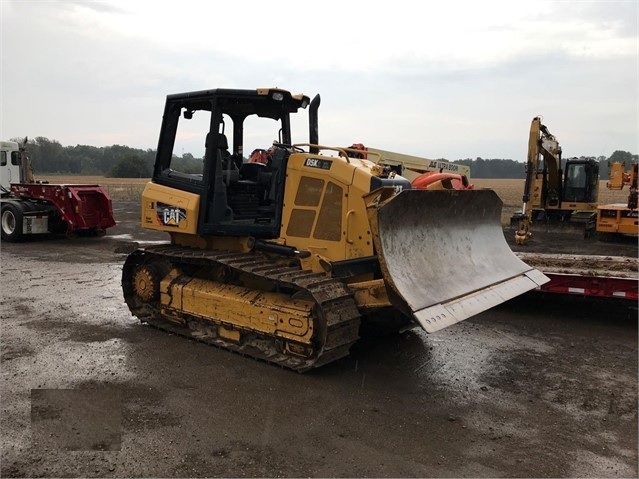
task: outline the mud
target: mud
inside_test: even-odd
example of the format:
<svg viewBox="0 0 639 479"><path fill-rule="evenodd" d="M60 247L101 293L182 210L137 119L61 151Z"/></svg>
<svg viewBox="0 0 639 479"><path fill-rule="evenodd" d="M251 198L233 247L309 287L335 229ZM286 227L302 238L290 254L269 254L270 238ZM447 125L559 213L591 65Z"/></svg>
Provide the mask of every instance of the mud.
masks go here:
<svg viewBox="0 0 639 479"><path fill-rule="evenodd" d="M584 237L583 231L569 228L539 228L533 232L532 238L522 245L516 244L515 237L516 228L508 226L503 228L506 240L513 251L518 252L553 254L569 254L628 257L637 259L639 248L637 237L621 236L604 241L594 234Z"/></svg>
<svg viewBox="0 0 639 479"><path fill-rule="evenodd" d="M603 241L593 234L585 238L582 231L567 228L563 230L559 228L535 231L531 240L524 244L516 244L515 237L515 228L509 226L504 229L504 235L511 249L517 256L528 264L545 272L589 276L622 278L639 280L639 247L637 241L637 237L619 236L612 241Z"/></svg>
<svg viewBox="0 0 639 479"><path fill-rule="evenodd" d="M349 357L315 371L302 375L141 325L129 314L120 290L121 266L128 251L139 245L166 240L164 235L141 230L137 203L116 203L114 212L118 225L101 238L50 239L2 245L0 361L0 477L637 477L637 304L551 297L532 292L459 324L431 335L415 330L400 335L365 337L354 346ZM574 243L552 243L553 252L574 253ZM636 256L636 245L628 246L629 256Z"/></svg>

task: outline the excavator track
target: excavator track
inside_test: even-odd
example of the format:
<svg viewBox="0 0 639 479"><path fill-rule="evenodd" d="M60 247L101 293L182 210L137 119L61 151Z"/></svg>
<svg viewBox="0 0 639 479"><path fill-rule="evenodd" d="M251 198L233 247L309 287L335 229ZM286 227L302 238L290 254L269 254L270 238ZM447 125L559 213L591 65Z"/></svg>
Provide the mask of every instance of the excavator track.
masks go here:
<svg viewBox="0 0 639 479"><path fill-rule="evenodd" d="M352 294L344 283L325 274L301 269L298 265L284 264L260 252L241 252L197 249L170 245L159 245L137 250L128 256L123 268L122 283L125 300L132 314L151 326L300 372L304 372L347 356L352 345L359 337L360 315ZM292 353L296 346L277 335L265 334L242 325L234 324L222 317L203 317L183 311L166 316L159 299L159 284L171 268L191 266L213 270L220 267L231 273L226 277L243 278L268 282L274 290L288 293L290 298L297 295L313 299L312 313L313 333L311 351L306 344L303 355ZM237 331L240 341L230 341L221 336L220 329ZM293 347L283 347L284 342Z"/></svg>

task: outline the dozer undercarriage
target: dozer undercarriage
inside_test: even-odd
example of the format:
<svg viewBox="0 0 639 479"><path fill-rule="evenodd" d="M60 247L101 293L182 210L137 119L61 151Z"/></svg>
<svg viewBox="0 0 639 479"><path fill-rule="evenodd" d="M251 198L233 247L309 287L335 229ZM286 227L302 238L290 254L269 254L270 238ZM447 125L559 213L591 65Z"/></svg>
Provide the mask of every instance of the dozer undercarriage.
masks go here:
<svg viewBox="0 0 639 479"><path fill-rule="evenodd" d="M348 355L350 347L359 337L360 315L351 293L341 281L333 279L322 273L315 273L256 252L242 253L227 251L204 251L167 245L138 250L127 258L123 271L124 297L132 313L142 321L156 327L302 372Z"/></svg>

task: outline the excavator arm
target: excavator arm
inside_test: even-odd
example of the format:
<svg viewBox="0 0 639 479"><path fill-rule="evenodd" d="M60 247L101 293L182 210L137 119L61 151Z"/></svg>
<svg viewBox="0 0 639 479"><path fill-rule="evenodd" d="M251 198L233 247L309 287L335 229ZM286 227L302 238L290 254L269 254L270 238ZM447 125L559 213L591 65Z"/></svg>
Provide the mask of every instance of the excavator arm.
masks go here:
<svg viewBox="0 0 639 479"><path fill-rule="evenodd" d="M561 148L557 140L541 122L541 117L536 117L531 121L528 149L522 211L515 237L517 244L524 244L532 235L531 229L532 223L532 209L537 204L555 204L559 202L559 194L561 187L560 167L561 163ZM538 191L535 180L538 174L540 163L540 156L543 163L543 169L547 186L546 191Z"/></svg>

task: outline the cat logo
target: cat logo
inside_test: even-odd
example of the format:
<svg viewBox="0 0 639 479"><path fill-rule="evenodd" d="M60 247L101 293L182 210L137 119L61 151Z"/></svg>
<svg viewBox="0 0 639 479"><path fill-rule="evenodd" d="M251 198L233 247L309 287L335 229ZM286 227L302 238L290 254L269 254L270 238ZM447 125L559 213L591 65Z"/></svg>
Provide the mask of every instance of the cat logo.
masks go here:
<svg viewBox="0 0 639 479"><path fill-rule="evenodd" d="M169 205L158 203L156 208L157 214L158 222L164 226L179 227L180 222L186 219L186 211L183 209Z"/></svg>

